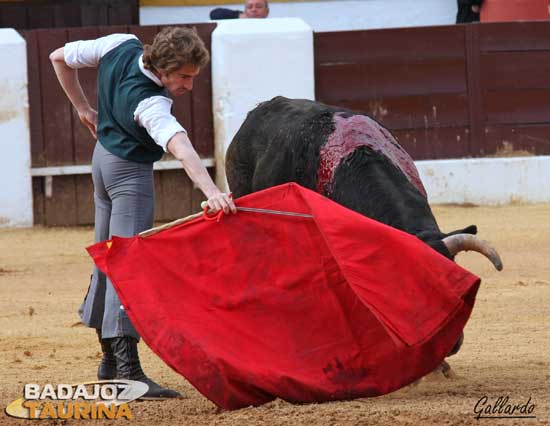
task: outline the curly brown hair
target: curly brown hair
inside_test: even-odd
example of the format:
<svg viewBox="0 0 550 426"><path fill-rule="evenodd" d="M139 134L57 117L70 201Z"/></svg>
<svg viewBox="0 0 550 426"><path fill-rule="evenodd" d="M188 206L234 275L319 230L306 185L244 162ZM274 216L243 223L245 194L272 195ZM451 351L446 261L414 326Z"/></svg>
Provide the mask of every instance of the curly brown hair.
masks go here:
<svg viewBox="0 0 550 426"><path fill-rule="evenodd" d="M202 40L197 33L195 28L183 27L166 27L157 34L154 39L152 45L144 45L143 62L145 68L152 71L156 70L163 73L168 74L180 68L186 64L190 64L201 67L207 64L209 60L209 53Z"/></svg>

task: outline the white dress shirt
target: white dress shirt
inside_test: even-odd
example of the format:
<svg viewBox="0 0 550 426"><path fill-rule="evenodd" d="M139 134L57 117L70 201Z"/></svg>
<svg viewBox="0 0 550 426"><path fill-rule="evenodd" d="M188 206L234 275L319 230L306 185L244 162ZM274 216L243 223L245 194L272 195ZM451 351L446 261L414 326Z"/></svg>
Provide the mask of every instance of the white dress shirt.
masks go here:
<svg viewBox="0 0 550 426"><path fill-rule="evenodd" d="M187 132L171 113L172 99L164 96L154 96L141 101L134 112L134 120L141 126L145 128L154 141L166 151L168 142L177 132ZM132 39L138 39L134 34L112 34L93 40L83 40L67 43L64 47L64 56L66 64L73 69L88 67L97 67L102 57L110 51L126 41ZM161 81L150 71L144 68L142 57L140 55L139 60L140 71L157 85L162 87Z"/></svg>

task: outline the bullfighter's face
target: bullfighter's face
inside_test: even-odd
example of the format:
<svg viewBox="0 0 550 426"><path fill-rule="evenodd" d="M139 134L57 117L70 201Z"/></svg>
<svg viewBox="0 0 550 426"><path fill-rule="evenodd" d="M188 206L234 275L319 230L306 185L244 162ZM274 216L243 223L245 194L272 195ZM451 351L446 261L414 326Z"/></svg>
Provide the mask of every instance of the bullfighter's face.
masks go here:
<svg viewBox="0 0 550 426"><path fill-rule="evenodd" d="M246 18L267 18L269 11L266 0L247 0L245 4L245 14Z"/></svg>
<svg viewBox="0 0 550 426"><path fill-rule="evenodd" d="M194 78L200 73L200 67L190 64L184 64L182 67L168 74L159 71L159 78L166 89L167 89L171 96L175 97L183 95L193 89Z"/></svg>

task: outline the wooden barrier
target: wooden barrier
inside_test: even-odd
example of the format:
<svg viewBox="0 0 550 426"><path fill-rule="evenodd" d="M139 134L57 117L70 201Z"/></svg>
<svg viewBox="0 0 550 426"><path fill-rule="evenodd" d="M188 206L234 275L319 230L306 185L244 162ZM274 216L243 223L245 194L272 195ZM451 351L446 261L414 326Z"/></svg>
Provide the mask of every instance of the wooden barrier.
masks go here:
<svg viewBox="0 0 550 426"><path fill-rule="evenodd" d="M315 62L316 96L319 101L368 113L390 129L415 159L435 159L520 154L550 154L550 104L547 100L550 94L550 22L515 22L374 30L315 34Z"/></svg>
<svg viewBox="0 0 550 426"><path fill-rule="evenodd" d="M550 59L550 21L534 22L488 23L477 24L325 33L314 34L316 98L323 102L366 112L391 130L416 160L472 157L550 154ZM57 81L48 58L50 52L68 41L85 38L93 38L115 32L132 32L148 43L160 27L135 27L119 26L24 31L28 49L29 91L35 223L69 225L93 222L92 187L88 169L94 142L76 116ZM196 82L193 92L175 101L175 114L188 130L192 141L207 164L212 165L214 148L210 67L206 67ZM157 202L157 220L168 221L197 211L202 197L181 170L166 170L156 174ZM95 97L95 70L86 69L80 72L84 88L91 98ZM209 47L214 24L198 24L197 29ZM62 172L52 175L52 168L62 168Z"/></svg>
<svg viewBox="0 0 550 426"><path fill-rule="evenodd" d="M18 30L44 28L55 28L76 27L96 25L139 25L139 0L1 0L0 5L0 26L13 28Z"/></svg>

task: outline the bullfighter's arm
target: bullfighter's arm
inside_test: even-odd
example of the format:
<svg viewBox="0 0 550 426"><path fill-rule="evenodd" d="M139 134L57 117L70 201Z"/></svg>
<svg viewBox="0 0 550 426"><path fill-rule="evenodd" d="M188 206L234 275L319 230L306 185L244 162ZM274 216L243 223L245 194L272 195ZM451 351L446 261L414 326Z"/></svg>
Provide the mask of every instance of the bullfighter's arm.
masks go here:
<svg viewBox="0 0 550 426"><path fill-rule="evenodd" d="M89 102L81 86L78 76L78 70L70 67L66 64L64 54L64 48L62 47L52 52L49 57L51 61L58 79L62 87L70 101L76 110L82 123L86 126L96 139L97 119L97 111L91 107Z"/></svg>
<svg viewBox="0 0 550 426"><path fill-rule="evenodd" d="M208 204L209 208L215 211L223 209L224 213L237 212L234 202L229 194L221 192L215 184L202 163L199 156L193 147L186 133L182 132L177 132L170 140L167 145L168 151L174 155L182 164L187 174L205 195L208 199Z"/></svg>
<svg viewBox="0 0 550 426"><path fill-rule="evenodd" d="M90 131L96 139L97 119L97 111L91 107L89 102L83 91L78 78L78 69L86 67L96 67L104 55L122 43L130 39L136 38L136 36L131 34L112 34L93 40L80 40L68 43L63 47L57 49L49 55L59 82L78 114L81 121Z"/></svg>

